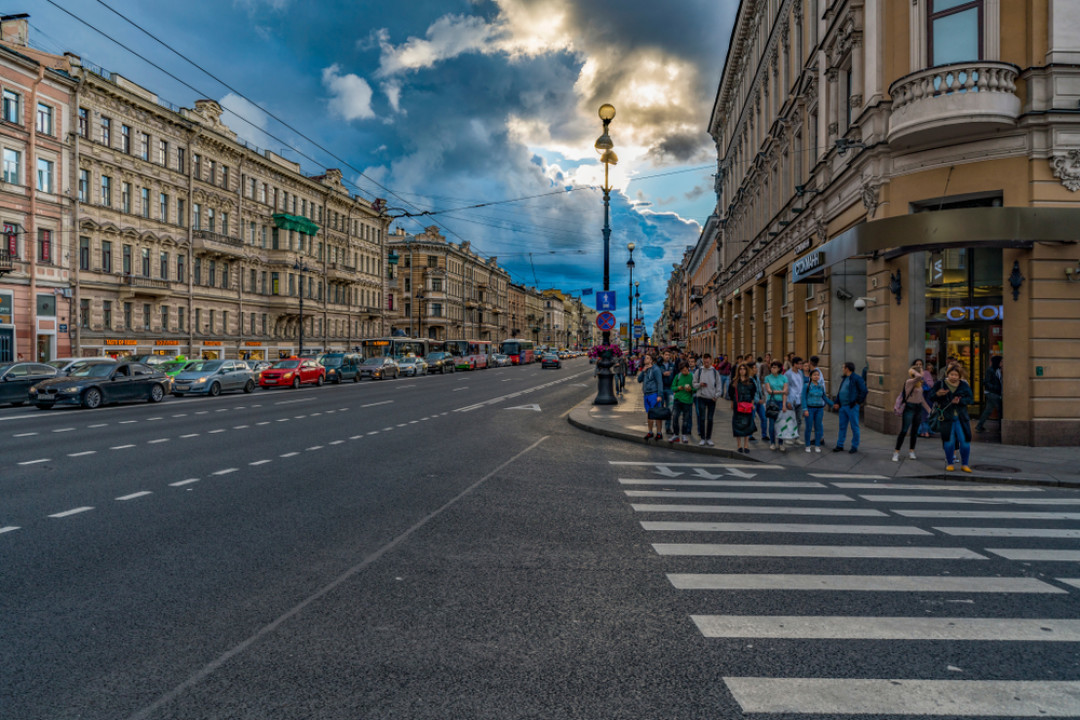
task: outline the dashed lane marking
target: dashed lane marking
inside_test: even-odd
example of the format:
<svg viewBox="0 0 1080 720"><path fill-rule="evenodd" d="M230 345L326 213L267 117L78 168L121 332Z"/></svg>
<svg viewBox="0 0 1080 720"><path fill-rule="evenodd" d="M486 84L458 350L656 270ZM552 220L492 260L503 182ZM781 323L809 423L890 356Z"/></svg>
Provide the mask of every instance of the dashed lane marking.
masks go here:
<svg viewBox="0 0 1080 720"><path fill-rule="evenodd" d="M329 445L337 445L342 444L345 442L342 440L337 440L329 442Z"/></svg>
<svg viewBox="0 0 1080 720"><path fill-rule="evenodd" d="M85 451L72 453L68 453L68 457L80 457L89 455L96 454L97 451L89 450L90 451Z"/></svg>
<svg viewBox="0 0 1080 720"><path fill-rule="evenodd" d="M99 423L97 424L93 424L88 426L88 428L98 428L105 427L110 423Z"/></svg>
<svg viewBox="0 0 1080 720"><path fill-rule="evenodd" d="M85 507L80 507L54 514L49 515L48 517L55 518L63 518L95 509L90 506L83 506Z"/></svg>
<svg viewBox="0 0 1080 720"><path fill-rule="evenodd" d="M212 473L210 474L217 476L229 474L238 471L238 468L226 468Z"/></svg>
<svg viewBox="0 0 1080 720"><path fill-rule="evenodd" d="M169 442L169 438L159 438L147 442L147 444L158 444L166 442Z"/></svg>
<svg viewBox="0 0 1080 720"><path fill-rule="evenodd" d="M0 527L0 534L2 534L20 529L20 526L8 526L4 527Z"/></svg>
<svg viewBox="0 0 1080 720"><path fill-rule="evenodd" d="M185 439L199 436L199 433L192 433L179 436L183 439Z"/></svg>
<svg viewBox="0 0 1080 720"><path fill-rule="evenodd" d="M75 430L75 428L71 427L67 428L61 428L52 430L53 433L57 433L70 432Z"/></svg>
<svg viewBox="0 0 1080 720"><path fill-rule="evenodd" d="M324 448L324 446L320 445L316 445L318 446L314 446L307 448L306 447L306 451L315 451L320 450Z"/></svg>
<svg viewBox="0 0 1080 720"><path fill-rule="evenodd" d="M128 449L136 446L133 444L124 444L126 445L122 445L114 446L110 447L111 450L115 450Z"/></svg>
<svg viewBox="0 0 1080 720"><path fill-rule="evenodd" d="M13 437L18 438L35 436L39 434L36 432L28 432L15 434L14 433Z"/></svg>
<svg viewBox="0 0 1080 720"><path fill-rule="evenodd" d="M120 501L128 501L134 499L152 494L152 491L142 491L115 498L115 500Z"/></svg>
<svg viewBox="0 0 1080 720"><path fill-rule="evenodd" d="M250 466L258 466L272 462L270 459L266 459L262 460L256 461L249 463Z"/></svg>
<svg viewBox="0 0 1080 720"><path fill-rule="evenodd" d="M222 433L226 431L225 429L215 429L207 432L209 433L207 434L213 434Z"/></svg>
<svg viewBox="0 0 1080 720"><path fill-rule="evenodd" d="M199 479L195 478L191 478L185 480L172 483L168 484L172 487L178 487L194 483L199 482Z"/></svg>
<svg viewBox="0 0 1080 720"><path fill-rule="evenodd" d="M362 408L366 408L378 406L387 404L391 404L395 401L391 400L367 404L359 406Z"/></svg>
<svg viewBox="0 0 1080 720"><path fill-rule="evenodd" d="M295 452L292 452L286 453L279 455L279 457L284 458L293 457L298 455L301 453L293 451Z"/></svg>

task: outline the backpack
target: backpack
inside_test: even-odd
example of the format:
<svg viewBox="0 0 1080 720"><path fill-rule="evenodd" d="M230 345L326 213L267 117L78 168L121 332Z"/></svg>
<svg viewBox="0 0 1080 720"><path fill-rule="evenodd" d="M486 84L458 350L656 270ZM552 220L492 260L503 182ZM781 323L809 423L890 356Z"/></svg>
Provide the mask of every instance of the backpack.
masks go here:
<svg viewBox="0 0 1080 720"><path fill-rule="evenodd" d="M993 370L991 369L986 376L983 386L983 390L987 393L1002 394L1002 383L1000 375L1000 370Z"/></svg>

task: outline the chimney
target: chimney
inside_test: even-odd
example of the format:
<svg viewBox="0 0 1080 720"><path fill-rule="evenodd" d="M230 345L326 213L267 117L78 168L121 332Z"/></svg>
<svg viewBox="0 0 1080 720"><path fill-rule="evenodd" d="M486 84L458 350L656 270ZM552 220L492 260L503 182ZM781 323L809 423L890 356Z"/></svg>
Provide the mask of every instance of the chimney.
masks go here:
<svg viewBox="0 0 1080 720"><path fill-rule="evenodd" d="M28 26L29 14L23 13L17 14L0 16L0 41L6 44L14 46L26 47L28 43Z"/></svg>

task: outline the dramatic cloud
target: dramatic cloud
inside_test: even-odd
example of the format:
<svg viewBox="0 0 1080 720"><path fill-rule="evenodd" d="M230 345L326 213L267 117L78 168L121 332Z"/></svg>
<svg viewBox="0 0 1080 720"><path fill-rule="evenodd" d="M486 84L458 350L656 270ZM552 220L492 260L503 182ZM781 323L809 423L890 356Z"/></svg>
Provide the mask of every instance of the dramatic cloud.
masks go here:
<svg viewBox="0 0 1080 720"><path fill-rule="evenodd" d="M322 83L332 94L329 104L330 110L348 121L367 119L376 117L371 105L373 93L369 84L362 78L354 74L348 74L342 75L340 68L336 63L322 70Z"/></svg>

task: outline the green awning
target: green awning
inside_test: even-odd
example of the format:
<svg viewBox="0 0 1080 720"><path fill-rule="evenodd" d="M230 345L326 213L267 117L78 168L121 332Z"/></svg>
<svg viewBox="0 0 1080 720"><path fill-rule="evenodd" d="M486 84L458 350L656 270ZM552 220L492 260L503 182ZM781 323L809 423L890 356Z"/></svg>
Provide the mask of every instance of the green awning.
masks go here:
<svg viewBox="0 0 1080 720"><path fill-rule="evenodd" d="M319 226L306 217L291 215L283 213L277 213L272 216L276 227L280 229L291 230L312 236L318 232Z"/></svg>

